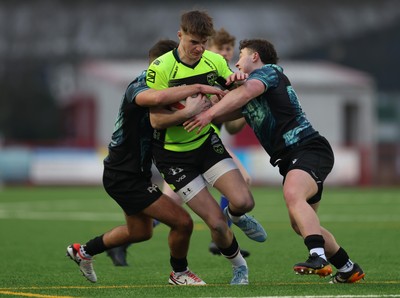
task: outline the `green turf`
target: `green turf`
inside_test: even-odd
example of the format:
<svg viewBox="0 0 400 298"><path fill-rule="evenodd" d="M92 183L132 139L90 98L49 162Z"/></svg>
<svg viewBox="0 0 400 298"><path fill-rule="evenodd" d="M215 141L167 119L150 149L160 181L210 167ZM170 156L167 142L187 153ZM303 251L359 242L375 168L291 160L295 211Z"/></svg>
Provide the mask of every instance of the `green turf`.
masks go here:
<svg viewBox="0 0 400 298"><path fill-rule="evenodd" d="M228 261L219 256L212 256L207 250L210 239L209 231L195 215L195 230L192 237L189 255L189 267L208 283L207 287L175 287L166 285L170 271L167 238L168 228L163 225L156 227L152 240L129 247L128 268L114 267L105 253L96 257L95 267L98 278L97 284L88 283L80 274L77 265L64 256L66 246L73 242L84 242L123 222L123 217L119 208L106 194L101 187L55 187L51 188L27 187L4 187L0 192L0 296L39 297L236 297L317 295L316 296L356 295L360 297L368 295L400 297L399 251L400 241L400 189L383 189L335 188L327 187L319 212L322 224L333 232L339 242L349 253L352 259L360 264L367 273L366 279L360 283L347 285L332 285L325 279L314 276L297 276L292 271L293 263L306 260L307 252L300 238L291 231L280 188L252 187L257 206L251 213L263 224L269 234L266 243L256 243L246 238L238 229L233 228L241 246L252 253L248 259L250 286L229 286L231 271Z"/></svg>

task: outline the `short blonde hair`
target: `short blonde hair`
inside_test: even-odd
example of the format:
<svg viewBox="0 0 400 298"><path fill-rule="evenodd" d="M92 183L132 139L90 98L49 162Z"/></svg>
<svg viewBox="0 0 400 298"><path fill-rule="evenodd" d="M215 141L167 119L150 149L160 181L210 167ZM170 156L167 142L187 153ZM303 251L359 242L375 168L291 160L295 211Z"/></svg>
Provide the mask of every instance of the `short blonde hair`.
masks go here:
<svg viewBox="0 0 400 298"><path fill-rule="evenodd" d="M219 29L221 30L215 31L215 34L210 38L209 42L209 46L221 46L225 44L229 44L233 46L234 48L235 44L236 38L232 35L227 32L224 28Z"/></svg>

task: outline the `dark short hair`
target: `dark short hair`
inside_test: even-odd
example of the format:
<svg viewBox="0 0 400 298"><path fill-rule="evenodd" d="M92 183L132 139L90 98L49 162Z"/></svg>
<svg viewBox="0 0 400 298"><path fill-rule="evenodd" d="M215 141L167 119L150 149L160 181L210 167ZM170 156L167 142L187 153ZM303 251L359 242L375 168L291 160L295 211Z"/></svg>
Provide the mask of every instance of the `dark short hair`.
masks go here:
<svg viewBox="0 0 400 298"><path fill-rule="evenodd" d="M148 54L150 63L158 57L178 47L178 43L176 41L168 39L162 39L164 40L160 40L149 49Z"/></svg>
<svg viewBox="0 0 400 298"><path fill-rule="evenodd" d="M241 40L239 46L239 50L246 48L258 53L262 62L265 64L277 64L279 58L273 44L268 41L264 39L244 39L246 40Z"/></svg>
<svg viewBox="0 0 400 298"><path fill-rule="evenodd" d="M202 37L211 37L214 33L213 22L212 18L208 14L208 13L204 11L194 10L195 11L190 11L182 14L180 28L185 33L194 35Z"/></svg>

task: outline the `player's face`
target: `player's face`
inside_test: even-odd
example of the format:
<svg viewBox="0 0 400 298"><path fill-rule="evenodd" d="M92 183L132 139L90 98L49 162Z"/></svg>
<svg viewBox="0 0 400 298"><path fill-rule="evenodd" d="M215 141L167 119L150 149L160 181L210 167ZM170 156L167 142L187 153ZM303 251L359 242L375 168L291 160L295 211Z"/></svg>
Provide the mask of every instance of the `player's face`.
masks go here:
<svg viewBox="0 0 400 298"><path fill-rule="evenodd" d="M240 51L239 58L239 59L235 66L242 72L247 73L248 73L252 72L254 64L253 63L255 53L246 48L244 48Z"/></svg>
<svg viewBox="0 0 400 298"><path fill-rule="evenodd" d="M218 46L214 45L209 48L210 51L217 53L223 56L227 61L228 62L230 62L233 57L234 53L234 49L233 45L229 44L224 44L220 46Z"/></svg>
<svg viewBox="0 0 400 298"><path fill-rule="evenodd" d="M206 48L208 38L201 37L185 33L181 31L178 32L178 37L180 40L179 47L182 52L179 53L184 55L184 57L180 57L183 61L188 60L192 62L196 62L200 59Z"/></svg>

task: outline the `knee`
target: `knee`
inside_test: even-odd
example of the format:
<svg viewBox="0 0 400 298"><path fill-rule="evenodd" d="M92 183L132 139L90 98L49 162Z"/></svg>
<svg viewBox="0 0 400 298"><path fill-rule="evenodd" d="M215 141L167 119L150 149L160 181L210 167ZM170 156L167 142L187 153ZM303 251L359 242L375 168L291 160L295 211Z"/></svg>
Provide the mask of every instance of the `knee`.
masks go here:
<svg viewBox="0 0 400 298"><path fill-rule="evenodd" d="M186 213L184 214L178 218L177 219L176 224L174 228L177 229L183 233L191 235L190 234L192 233L194 225L193 221L191 217L188 213Z"/></svg>
<svg viewBox="0 0 400 298"><path fill-rule="evenodd" d="M246 213L249 212L254 209L255 204L253 199L252 198L248 200L247 200L244 202L239 206L242 211Z"/></svg>
<svg viewBox="0 0 400 298"><path fill-rule="evenodd" d="M240 200L232 200L230 201L230 205L233 206L232 211L242 212L245 213L249 212L254 209L255 204L254 200L251 194L252 193L250 193L242 195Z"/></svg>
<svg viewBox="0 0 400 298"><path fill-rule="evenodd" d="M299 198L298 192L295 189L291 188L285 188L283 191L283 193L286 205L289 207L298 202Z"/></svg>
<svg viewBox="0 0 400 298"><path fill-rule="evenodd" d="M182 222L181 226L183 230L186 234L191 234L193 230L194 224L192 219L189 214Z"/></svg>

